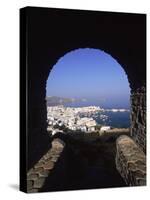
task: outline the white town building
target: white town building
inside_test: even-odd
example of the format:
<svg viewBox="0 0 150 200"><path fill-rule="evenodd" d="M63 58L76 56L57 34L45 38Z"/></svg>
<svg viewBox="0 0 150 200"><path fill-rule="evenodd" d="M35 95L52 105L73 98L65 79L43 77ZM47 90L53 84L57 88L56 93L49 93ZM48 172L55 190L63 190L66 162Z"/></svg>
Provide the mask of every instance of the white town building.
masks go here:
<svg viewBox="0 0 150 200"><path fill-rule="evenodd" d="M100 131L104 131L103 132L111 129L111 127L109 126L102 126L100 130Z"/></svg>

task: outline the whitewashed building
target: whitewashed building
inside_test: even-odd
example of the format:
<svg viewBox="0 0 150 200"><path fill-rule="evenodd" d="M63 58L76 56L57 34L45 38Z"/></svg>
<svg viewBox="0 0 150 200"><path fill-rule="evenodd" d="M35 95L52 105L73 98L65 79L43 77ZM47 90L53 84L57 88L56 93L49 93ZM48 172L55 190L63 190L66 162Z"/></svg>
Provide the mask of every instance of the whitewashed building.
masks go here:
<svg viewBox="0 0 150 200"><path fill-rule="evenodd" d="M101 131L103 132L111 129L111 127L109 126L102 126L100 130Z"/></svg>

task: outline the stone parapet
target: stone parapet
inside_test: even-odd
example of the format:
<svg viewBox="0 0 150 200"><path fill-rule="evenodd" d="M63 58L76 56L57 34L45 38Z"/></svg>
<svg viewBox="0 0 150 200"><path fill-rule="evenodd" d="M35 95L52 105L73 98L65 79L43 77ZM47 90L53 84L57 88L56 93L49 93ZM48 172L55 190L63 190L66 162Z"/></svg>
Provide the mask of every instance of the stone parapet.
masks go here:
<svg viewBox="0 0 150 200"><path fill-rule="evenodd" d="M117 149L116 156L116 166L118 171L125 181L127 185L132 186L142 186L146 185L146 157L144 153L130 137L123 135L117 139L116 144Z"/></svg>
<svg viewBox="0 0 150 200"><path fill-rule="evenodd" d="M49 150L34 166L34 167L29 170L27 174L27 192L30 193L39 192L42 188L43 187L48 176L51 174L54 169L57 162L60 157L62 152L63 152L65 145L65 144L62 140L58 139L54 139L52 142L52 146Z"/></svg>

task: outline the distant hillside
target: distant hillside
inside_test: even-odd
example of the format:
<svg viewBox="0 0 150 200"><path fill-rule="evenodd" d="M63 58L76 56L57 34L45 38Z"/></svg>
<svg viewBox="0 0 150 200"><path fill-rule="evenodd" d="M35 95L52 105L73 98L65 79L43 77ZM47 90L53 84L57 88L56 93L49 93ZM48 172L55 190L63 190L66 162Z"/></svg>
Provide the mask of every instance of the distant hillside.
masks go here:
<svg viewBox="0 0 150 200"><path fill-rule="evenodd" d="M62 105L66 103L71 103L77 101L79 101L73 98L68 98L53 96L49 96L51 97L46 97L47 102L47 106L53 106Z"/></svg>

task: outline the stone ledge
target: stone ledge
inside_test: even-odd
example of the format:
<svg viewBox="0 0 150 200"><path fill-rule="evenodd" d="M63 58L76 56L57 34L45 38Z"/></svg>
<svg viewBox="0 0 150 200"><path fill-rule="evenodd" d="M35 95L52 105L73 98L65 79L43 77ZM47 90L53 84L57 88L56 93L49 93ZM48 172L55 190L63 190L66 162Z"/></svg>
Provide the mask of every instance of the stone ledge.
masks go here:
<svg viewBox="0 0 150 200"><path fill-rule="evenodd" d="M27 174L27 191L28 193L32 193L40 191L40 190L43 186L44 185L46 180L52 171L54 170L55 166L56 163L61 155L62 152L65 146L65 143L60 139L57 138L52 141L51 149L49 149L47 153L33 166L34 167L30 169Z"/></svg>
<svg viewBox="0 0 150 200"><path fill-rule="evenodd" d="M135 186L146 185L146 157L144 153L136 144L130 137L123 135L117 139L116 144L117 149L116 156L116 165L117 169L125 181L127 185L131 186Z"/></svg>

